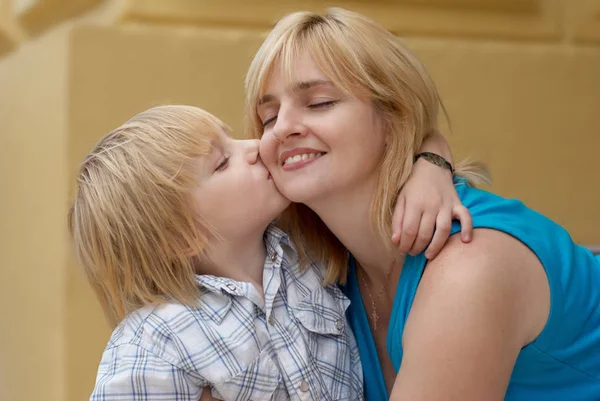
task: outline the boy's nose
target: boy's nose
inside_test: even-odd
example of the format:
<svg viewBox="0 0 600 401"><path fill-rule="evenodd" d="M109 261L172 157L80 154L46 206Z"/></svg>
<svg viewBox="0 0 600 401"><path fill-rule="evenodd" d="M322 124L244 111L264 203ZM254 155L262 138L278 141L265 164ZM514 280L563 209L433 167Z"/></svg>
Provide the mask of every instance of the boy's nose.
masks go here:
<svg viewBox="0 0 600 401"><path fill-rule="evenodd" d="M247 160L249 164L255 164L257 161L259 157L259 140L257 139L254 139L250 140L246 140L245 142L246 150L246 154Z"/></svg>

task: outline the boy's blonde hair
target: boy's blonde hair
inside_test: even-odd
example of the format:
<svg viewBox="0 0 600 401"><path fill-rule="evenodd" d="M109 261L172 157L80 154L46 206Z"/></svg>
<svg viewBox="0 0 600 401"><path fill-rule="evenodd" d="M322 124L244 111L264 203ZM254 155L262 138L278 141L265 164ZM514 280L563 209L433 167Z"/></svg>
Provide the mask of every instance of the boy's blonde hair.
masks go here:
<svg viewBox="0 0 600 401"><path fill-rule="evenodd" d="M228 129L219 119L198 108L187 106L160 106L143 112L135 116L99 141L84 160L78 173L75 199L69 211L68 222L77 258L82 265L110 323L115 326L129 313L145 305L160 303L168 300L190 305L196 302L198 291L196 284L192 256L201 254L209 247L208 236L212 233L194 213L191 192L195 186L199 157L210 154L212 140L216 138L220 129Z"/></svg>
<svg viewBox="0 0 600 401"><path fill-rule="evenodd" d="M428 135L439 130L438 121L440 109L445 112L435 85L423 65L400 40L384 28L360 14L333 7L323 15L310 12L297 12L282 18L266 38L252 62L246 78L246 103L250 137L261 138L264 129L257 113L258 100L263 96L271 74L279 66L291 81L295 60L303 55L309 55L324 74L340 89L359 98L369 99L382 118L388 141L382 158L377 189L372 202L371 213L372 228L384 243L391 245L391 219L398 194L410 175L414 156ZM347 251L315 213L303 204L292 204L284 213L281 220L283 228L288 231L294 240L304 261L310 257L328 265L327 282L345 282L347 269ZM456 172L472 183L484 182L487 176L471 164L466 163L456 167Z"/></svg>

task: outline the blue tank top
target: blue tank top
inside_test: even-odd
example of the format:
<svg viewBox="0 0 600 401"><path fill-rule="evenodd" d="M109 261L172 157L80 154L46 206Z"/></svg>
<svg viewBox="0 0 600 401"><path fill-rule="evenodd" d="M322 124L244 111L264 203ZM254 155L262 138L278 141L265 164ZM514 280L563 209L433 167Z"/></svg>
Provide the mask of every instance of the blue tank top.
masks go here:
<svg viewBox="0 0 600 401"><path fill-rule="evenodd" d="M600 257L596 257L586 248L576 245L565 230L544 216L528 208L520 201L503 198L488 192L468 186L463 179L455 183L460 199L472 215L474 228L489 228L507 233L521 241L536 254L546 271L550 288L551 302L549 318L545 327L536 340L522 349L516 361L504 401L600 401ZM351 301L346 315L357 339L365 380L365 401L379 401L389 399L375 346L358 286L354 259L350 257L348 281L342 288ZM399 280L392 310L387 338L387 350L396 371L400 368L403 353L402 338L404 327L426 263L426 258L422 254L415 257L407 255ZM460 231L459 222L453 222L452 233Z"/></svg>

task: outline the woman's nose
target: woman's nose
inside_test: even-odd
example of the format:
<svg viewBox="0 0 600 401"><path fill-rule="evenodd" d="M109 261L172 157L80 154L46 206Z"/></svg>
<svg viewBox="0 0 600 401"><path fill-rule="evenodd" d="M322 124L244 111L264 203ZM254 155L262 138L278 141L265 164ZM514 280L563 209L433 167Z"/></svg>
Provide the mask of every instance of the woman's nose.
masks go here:
<svg viewBox="0 0 600 401"><path fill-rule="evenodd" d="M283 142L290 137L299 135L300 136L306 135L306 127L302 122L302 118L297 111L290 108L287 110L282 107L279 112L273 128L273 135L278 142Z"/></svg>

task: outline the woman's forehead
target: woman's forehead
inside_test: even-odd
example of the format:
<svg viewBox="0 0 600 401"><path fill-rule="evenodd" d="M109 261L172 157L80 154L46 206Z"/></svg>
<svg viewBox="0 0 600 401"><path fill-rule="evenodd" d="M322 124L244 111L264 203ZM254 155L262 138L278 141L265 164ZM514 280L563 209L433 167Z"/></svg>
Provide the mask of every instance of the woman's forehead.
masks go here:
<svg viewBox="0 0 600 401"><path fill-rule="evenodd" d="M300 55L289 63L278 62L265 77L261 92L259 95L259 105L264 103L264 97L270 94L276 90L286 89L293 92L300 92L315 88L331 87L335 86L329 76L322 71L310 55Z"/></svg>

